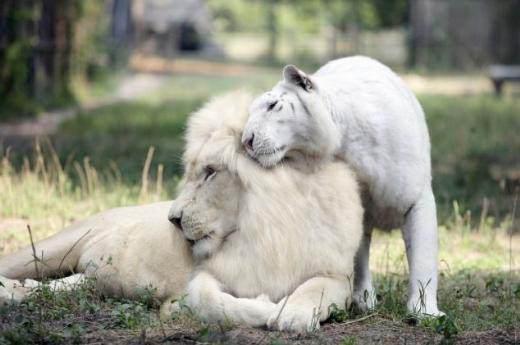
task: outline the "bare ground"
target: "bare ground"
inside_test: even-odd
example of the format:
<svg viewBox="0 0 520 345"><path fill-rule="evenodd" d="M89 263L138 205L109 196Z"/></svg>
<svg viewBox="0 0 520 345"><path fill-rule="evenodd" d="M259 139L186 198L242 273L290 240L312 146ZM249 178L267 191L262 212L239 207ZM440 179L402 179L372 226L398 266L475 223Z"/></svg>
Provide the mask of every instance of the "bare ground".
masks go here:
<svg viewBox="0 0 520 345"><path fill-rule="evenodd" d="M173 343L196 344L202 342L212 342L232 344L271 344L275 343L282 344L338 344L351 342L359 345L369 344L438 344L443 340L443 336L418 327L377 317L370 321L345 325L340 323L323 325L320 331L308 334L281 333L257 329L243 328L237 328L224 332L211 333L202 338L197 334L192 334L185 332L177 332L166 336L159 334L153 334L145 335L146 342L151 344L162 343ZM452 340L458 344L518 344L520 328L509 332L501 330L492 330L484 332L465 332ZM141 333L141 340L144 340Z"/></svg>
<svg viewBox="0 0 520 345"><path fill-rule="evenodd" d="M467 345L480 344L519 344L520 338L520 328L508 330L495 329L478 332L465 332L451 339L444 339L442 335L414 326L381 318L376 318L369 322L348 325L338 324L326 324L317 332L305 334L285 333L249 328L239 327L224 331L202 331L186 330L170 325L166 325L162 328L146 329L134 331L122 330L94 330L81 337L81 342L87 344L106 343L117 344L199 344L203 343L240 344L336 344L346 343L349 339L353 344L361 345L366 344L436 344L444 342Z"/></svg>
<svg viewBox="0 0 520 345"><path fill-rule="evenodd" d="M520 324L511 329L493 329L476 332L462 332L455 336L446 338L431 329L415 325L412 321L394 320L378 315L360 320L351 320L341 323L323 323L320 330L312 333L287 333L237 326L217 326L207 327L195 321L182 318L165 323L160 323L156 320L153 327L137 327L133 329L118 328L118 318L108 307L104 309L91 314L86 313L68 316L54 321L48 319L38 320L37 312L27 318L13 310L0 313L0 343L52 343L111 344L237 344L353 344L361 345L366 344L462 344L466 345L481 344L520 344ZM153 309L150 315L155 318ZM6 334L10 331L13 336Z"/></svg>

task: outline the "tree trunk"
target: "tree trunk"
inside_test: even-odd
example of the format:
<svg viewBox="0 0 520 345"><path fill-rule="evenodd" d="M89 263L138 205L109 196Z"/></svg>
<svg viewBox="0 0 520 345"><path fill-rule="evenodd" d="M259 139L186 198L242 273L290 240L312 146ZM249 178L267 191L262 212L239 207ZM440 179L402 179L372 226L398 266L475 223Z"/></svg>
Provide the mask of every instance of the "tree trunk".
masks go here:
<svg viewBox="0 0 520 345"><path fill-rule="evenodd" d="M271 61L276 61L276 54L278 42L278 36L279 32L278 28L277 11L277 0L271 0L268 2L267 15L267 26L269 34L269 41L268 45L267 58Z"/></svg>

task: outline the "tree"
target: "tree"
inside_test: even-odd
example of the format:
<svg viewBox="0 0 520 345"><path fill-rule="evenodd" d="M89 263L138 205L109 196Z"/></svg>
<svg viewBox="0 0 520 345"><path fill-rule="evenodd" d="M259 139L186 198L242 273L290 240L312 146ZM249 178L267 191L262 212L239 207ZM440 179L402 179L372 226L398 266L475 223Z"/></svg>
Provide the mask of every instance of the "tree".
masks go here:
<svg viewBox="0 0 520 345"><path fill-rule="evenodd" d="M73 49L74 22L78 12L77 1L61 0L5 0L0 3L0 99L3 116L8 111L28 113L34 111L38 103L46 103L63 98L70 97L69 85L71 69L71 60Z"/></svg>

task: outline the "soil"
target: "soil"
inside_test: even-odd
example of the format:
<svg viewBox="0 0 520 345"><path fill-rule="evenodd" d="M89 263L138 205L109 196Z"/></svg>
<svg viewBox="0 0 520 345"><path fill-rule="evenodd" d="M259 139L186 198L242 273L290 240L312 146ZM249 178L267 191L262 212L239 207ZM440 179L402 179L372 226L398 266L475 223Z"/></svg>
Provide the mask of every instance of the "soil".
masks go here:
<svg viewBox="0 0 520 345"><path fill-rule="evenodd" d="M465 332L451 339L443 339L442 335L433 332L423 328L381 318L375 318L369 321L345 325L340 323L322 325L319 331L308 334L282 333L258 329L239 327L224 331L215 331L199 332L182 329L173 325L151 329L131 332L123 330L117 331L97 331L85 334L81 341L90 344L102 343L123 344L201 344L205 343L240 344L349 344L348 340L357 345L370 344L431 344L450 343L467 345L502 344L520 344L520 327L512 330L504 330L496 329L480 332Z"/></svg>

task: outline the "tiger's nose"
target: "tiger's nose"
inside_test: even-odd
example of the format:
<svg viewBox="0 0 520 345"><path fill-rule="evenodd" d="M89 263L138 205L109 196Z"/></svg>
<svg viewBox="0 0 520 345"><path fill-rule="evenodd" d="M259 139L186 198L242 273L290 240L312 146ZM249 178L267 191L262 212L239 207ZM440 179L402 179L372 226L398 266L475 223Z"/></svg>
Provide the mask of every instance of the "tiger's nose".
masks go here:
<svg viewBox="0 0 520 345"><path fill-rule="evenodd" d="M182 213L181 211L180 215L171 215L171 213L168 217L169 221L176 226L182 231L183 230L182 225Z"/></svg>
<svg viewBox="0 0 520 345"><path fill-rule="evenodd" d="M248 137L244 138L243 143L243 144L246 148L247 149L251 151L254 151L254 133L253 133Z"/></svg>

